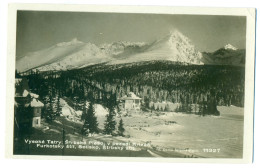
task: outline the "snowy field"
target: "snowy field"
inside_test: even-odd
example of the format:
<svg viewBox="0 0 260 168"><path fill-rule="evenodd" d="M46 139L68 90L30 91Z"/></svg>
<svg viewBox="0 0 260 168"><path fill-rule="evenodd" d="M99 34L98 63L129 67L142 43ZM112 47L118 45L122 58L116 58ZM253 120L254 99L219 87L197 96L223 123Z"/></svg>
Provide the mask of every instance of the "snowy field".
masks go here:
<svg viewBox="0 0 260 168"><path fill-rule="evenodd" d="M151 143L153 149L148 148L160 156L164 157L172 157L176 156L176 152L181 153L187 156L218 158L241 158L243 153L243 132L244 110L245 109L233 106L228 107L224 106L219 106L217 107L220 112L220 116L204 116L204 117L193 114L187 114L172 112L141 112L131 113L127 116L122 117L124 123L125 133L125 137L115 136L117 137L111 137L100 134L98 136L86 138L87 139L96 139L102 141L110 141L142 143ZM104 123L106 118L107 110L100 105L95 105L95 109L100 130L104 128ZM65 103L63 107L64 114L69 113L76 114L74 110ZM82 123L78 121L70 121L76 123L72 126L71 124L65 125L68 127L73 127L78 126L77 128L70 128L76 130L82 128ZM116 119L118 124L121 117L117 116ZM71 139L78 139L82 137L71 137ZM189 151L185 151L185 149L189 149Z"/></svg>
<svg viewBox="0 0 260 168"><path fill-rule="evenodd" d="M184 149L188 148L195 151L194 155L201 157L228 158L237 158L242 157L243 149L243 108L233 106L229 107L220 106L218 109L221 115L219 116L211 116L201 117L197 115L177 113L173 112L155 113L151 114L147 113L139 114L134 114L129 117L123 117L126 130L126 135L130 136L131 141L140 141L144 142L151 141L151 145L167 150L175 148ZM215 152L210 152L212 148ZM99 119L101 121L100 116Z"/></svg>

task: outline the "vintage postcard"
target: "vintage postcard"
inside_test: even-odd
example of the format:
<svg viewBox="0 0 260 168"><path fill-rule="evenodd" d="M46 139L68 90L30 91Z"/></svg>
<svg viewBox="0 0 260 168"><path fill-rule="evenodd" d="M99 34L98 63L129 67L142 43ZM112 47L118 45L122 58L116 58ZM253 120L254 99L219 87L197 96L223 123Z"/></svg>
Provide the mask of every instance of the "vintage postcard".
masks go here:
<svg viewBox="0 0 260 168"><path fill-rule="evenodd" d="M252 163L253 149L254 60L255 56L255 9L243 8L221 8L151 7L142 6L138 7L116 6L10 4L9 11L8 56L8 79L7 112L6 153L8 157L17 158L113 160L126 161L202 162L235 163Z"/></svg>

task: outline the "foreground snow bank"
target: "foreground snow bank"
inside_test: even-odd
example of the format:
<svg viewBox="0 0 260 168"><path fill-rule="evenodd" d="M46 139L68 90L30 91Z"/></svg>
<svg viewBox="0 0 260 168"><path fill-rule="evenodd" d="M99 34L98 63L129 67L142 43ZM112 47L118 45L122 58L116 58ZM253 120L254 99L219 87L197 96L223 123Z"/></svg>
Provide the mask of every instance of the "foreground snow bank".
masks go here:
<svg viewBox="0 0 260 168"><path fill-rule="evenodd" d="M62 109L62 115L65 116L74 116L72 115L80 116L82 115L82 111L80 110L76 110L78 111L74 110L71 106L69 106L65 100L61 98L60 101L60 102ZM96 104L94 105L96 116L106 116L108 114L108 110L101 105L100 104ZM88 105L86 106L88 109ZM86 103L88 104L88 102Z"/></svg>

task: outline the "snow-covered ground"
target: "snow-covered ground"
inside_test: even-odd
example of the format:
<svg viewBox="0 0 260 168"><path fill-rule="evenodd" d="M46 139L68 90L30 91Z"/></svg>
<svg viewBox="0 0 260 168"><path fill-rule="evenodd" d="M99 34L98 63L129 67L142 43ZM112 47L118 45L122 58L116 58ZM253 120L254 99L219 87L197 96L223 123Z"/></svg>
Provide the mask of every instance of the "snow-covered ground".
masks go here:
<svg viewBox="0 0 260 168"><path fill-rule="evenodd" d="M115 137L114 140L136 142L134 143L143 142L150 142L153 147L169 150L176 148L181 149L188 149L196 151L195 153L181 152L190 155L192 154L201 157L224 158L237 158L242 157L243 149L243 132L244 110L245 109L233 106L228 107L224 106L219 106L220 116L207 116L203 117L193 114L186 114L173 112L133 113L128 116L122 116L124 124L126 137ZM109 112L101 105L95 104L95 110L100 129L103 129L106 116ZM63 112L65 113L67 109L73 115L77 116L77 111L74 111L64 100L60 100L63 107ZM220 150L218 152L207 152L212 149ZM119 123L120 117L116 117L117 123Z"/></svg>
<svg viewBox="0 0 260 168"><path fill-rule="evenodd" d="M138 115L134 115L131 117L125 117L123 118L126 129L126 134L130 135L131 139L142 141L151 141L152 145L168 149L178 148L183 149L187 148L195 150L197 152L193 154L204 157L233 158L242 157L243 149L243 108L235 107L234 106L228 107L220 106L218 109L222 115L217 117L213 116L199 117L201 116L190 114L184 114L172 112L168 112L162 113L158 116L149 114ZM220 152L206 152L208 149L216 149Z"/></svg>
<svg viewBox="0 0 260 168"><path fill-rule="evenodd" d="M70 106L68 104L65 100L61 98L60 101L61 106L62 110L62 116L66 117L68 120L76 122L81 122L80 119L81 119L82 111L80 110L76 110L74 109ZM105 116L108 114L108 110L101 105L100 104L96 104L94 105L96 116L97 116L97 120L99 124L99 128L103 129L103 124L105 120ZM87 109L88 107L88 101L86 107Z"/></svg>

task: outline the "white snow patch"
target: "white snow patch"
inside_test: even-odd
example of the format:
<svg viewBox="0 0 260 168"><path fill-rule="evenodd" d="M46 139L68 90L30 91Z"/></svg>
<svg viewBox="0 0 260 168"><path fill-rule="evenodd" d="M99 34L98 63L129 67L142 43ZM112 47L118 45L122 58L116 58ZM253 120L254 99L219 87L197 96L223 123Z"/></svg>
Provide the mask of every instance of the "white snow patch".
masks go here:
<svg viewBox="0 0 260 168"><path fill-rule="evenodd" d="M66 117L75 121L79 120L83 112L84 111L79 110L75 110L71 107L69 106L65 100L61 98L60 101L60 102L62 109L62 115ZM98 122L102 124L104 119L106 118L104 117L108 114L108 110L103 107L102 105L98 104L94 104L95 114L97 116ZM89 106L89 102L87 100L86 104L86 108L87 110Z"/></svg>
<svg viewBox="0 0 260 168"><path fill-rule="evenodd" d="M108 110L103 107L103 106L99 104L95 104L95 110L96 116L100 116L98 117L102 116L106 116L108 114Z"/></svg>
<svg viewBox="0 0 260 168"><path fill-rule="evenodd" d="M69 107L62 107L62 115L68 117L66 116L71 116L72 115L71 110Z"/></svg>
<svg viewBox="0 0 260 168"><path fill-rule="evenodd" d="M77 38L73 38L71 41L67 42L58 43L57 46L60 47L64 47L72 45L84 43L82 42L77 40Z"/></svg>
<svg viewBox="0 0 260 168"><path fill-rule="evenodd" d="M224 47L226 50L229 49L233 50L237 50L237 48L230 44L225 45Z"/></svg>
<svg viewBox="0 0 260 168"><path fill-rule="evenodd" d="M81 116L82 115L82 111L79 110L75 111L75 112L77 116Z"/></svg>
<svg viewBox="0 0 260 168"><path fill-rule="evenodd" d="M57 123L59 124L62 124L61 121L55 120L53 121Z"/></svg>

